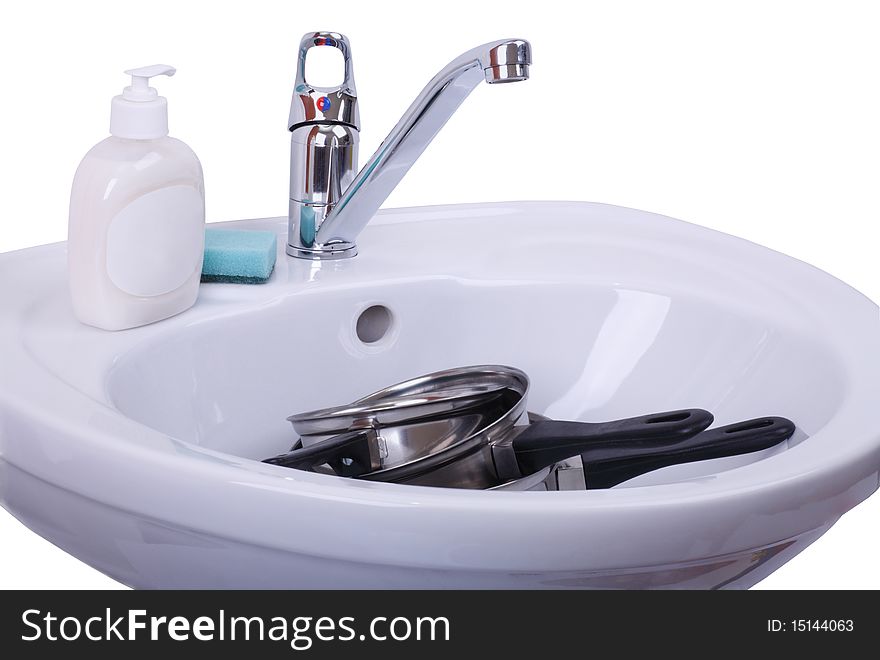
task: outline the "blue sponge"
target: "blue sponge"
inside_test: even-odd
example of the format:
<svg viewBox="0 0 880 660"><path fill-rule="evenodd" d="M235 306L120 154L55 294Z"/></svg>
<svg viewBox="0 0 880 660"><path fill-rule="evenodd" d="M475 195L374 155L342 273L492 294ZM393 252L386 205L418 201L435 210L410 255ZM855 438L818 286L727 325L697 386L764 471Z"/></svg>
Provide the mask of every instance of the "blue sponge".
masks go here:
<svg viewBox="0 0 880 660"><path fill-rule="evenodd" d="M277 248L276 234L268 231L259 231L212 229L206 229L204 259L201 282L222 282L255 284L267 282L274 268Z"/></svg>

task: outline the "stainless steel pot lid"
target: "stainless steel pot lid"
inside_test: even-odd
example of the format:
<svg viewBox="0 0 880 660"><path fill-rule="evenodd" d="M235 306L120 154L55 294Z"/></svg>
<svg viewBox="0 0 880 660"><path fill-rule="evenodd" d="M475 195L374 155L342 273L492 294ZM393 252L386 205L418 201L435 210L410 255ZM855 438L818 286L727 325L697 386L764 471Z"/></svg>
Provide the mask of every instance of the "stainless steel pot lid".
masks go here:
<svg viewBox="0 0 880 660"><path fill-rule="evenodd" d="M490 389L495 390L506 388L525 394L529 385L528 376L521 370L505 365L474 365L437 371L395 384L363 397L355 402L359 404L374 403L406 396L431 395L440 392L460 392L477 389Z"/></svg>
<svg viewBox="0 0 880 660"><path fill-rule="evenodd" d="M357 428L377 428L413 423L423 420L449 415L481 405L500 395L506 387L499 385L473 385L459 389L438 390L434 392L395 396L385 395L374 400L361 399L351 404L302 413L288 417L296 432L301 436L327 435L345 432Z"/></svg>
<svg viewBox="0 0 880 660"><path fill-rule="evenodd" d="M521 370L501 365L478 365L439 371L402 382L372 393L348 405L297 414L288 418L299 435L303 448L321 444L336 436L356 431L373 430L377 432L369 463L373 471L397 470L431 457L439 452L450 452L453 457L461 451L471 451L469 441L475 435L500 426L509 427L516 423L524 410L524 401L529 385L528 377Z"/></svg>

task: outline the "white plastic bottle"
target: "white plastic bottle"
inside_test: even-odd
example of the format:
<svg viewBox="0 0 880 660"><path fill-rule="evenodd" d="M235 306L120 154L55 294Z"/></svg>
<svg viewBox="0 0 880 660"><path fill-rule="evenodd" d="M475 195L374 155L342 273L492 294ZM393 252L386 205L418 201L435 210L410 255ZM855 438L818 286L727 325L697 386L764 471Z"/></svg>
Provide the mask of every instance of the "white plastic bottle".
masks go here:
<svg viewBox="0 0 880 660"><path fill-rule="evenodd" d="M107 330L120 330L148 324L177 314L193 306L198 294L204 248L205 217L203 172L198 158L186 144L168 136L167 101L148 85L151 76L175 74L175 69L164 64L126 71L131 77L131 85L111 101L110 137L99 143L88 152L77 169L72 188L69 219L68 246L69 279L74 312L81 322Z"/></svg>

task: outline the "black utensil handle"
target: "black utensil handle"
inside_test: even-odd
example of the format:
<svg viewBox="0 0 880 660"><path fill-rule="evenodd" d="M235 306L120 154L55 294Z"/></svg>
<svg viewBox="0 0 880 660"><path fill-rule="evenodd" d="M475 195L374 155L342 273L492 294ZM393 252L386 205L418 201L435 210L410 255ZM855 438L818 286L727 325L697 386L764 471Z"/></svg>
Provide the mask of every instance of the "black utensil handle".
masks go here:
<svg viewBox="0 0 880 660"><path fill-rule="evenodd" d="M265 460L262 462L297 469L311 471L318 465L328 464L338 476L357 477L372 470L370 442L375 440L375 431L364 429L350 432L304 447Z"/></svg>
<svg viewBox="0 0 880 660"><path fill-rule="evenodd" d="M612 448L620 443L625 443L629 446L658 443L664 444L676 442L697 434L710 426L714 419L712 414L703 409L683 409L600 423L569 422L546 420L531 424L513 440L512 445L522 475L530 474L562 460L579 454L588 448Z"/></svg>
<svg viewBox="0 0 880 660"><path fill-rule="evenodd" d="M762 417L708 430L675 445L658 449L654 455L633 456L616 460L594 461L595 457L581 455L587 489L608 488L645 473L672 465L745 454L767 449L791 438L797 427L791 420L780 417Z"/></svg>

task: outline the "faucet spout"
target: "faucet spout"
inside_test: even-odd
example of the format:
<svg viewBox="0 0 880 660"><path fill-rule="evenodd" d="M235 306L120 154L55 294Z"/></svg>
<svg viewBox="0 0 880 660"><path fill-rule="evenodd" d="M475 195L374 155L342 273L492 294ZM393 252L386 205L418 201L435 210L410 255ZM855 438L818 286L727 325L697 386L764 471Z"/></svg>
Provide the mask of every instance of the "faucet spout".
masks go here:
<svg viewBox="0 0 880 660"><path fill-rule="evenodd" d="M531 47L528 41L520 39L505 39L487 43L466 52L451 62L432 79L407 110L374 154L342 193L320 225L315 238L317 244L307 256L322 258L354 255L356 238L440 130L474 88L482 81L492 84L521 81L528 79L531 60Z"/></svg>

